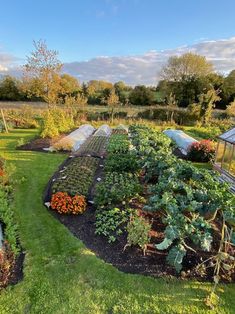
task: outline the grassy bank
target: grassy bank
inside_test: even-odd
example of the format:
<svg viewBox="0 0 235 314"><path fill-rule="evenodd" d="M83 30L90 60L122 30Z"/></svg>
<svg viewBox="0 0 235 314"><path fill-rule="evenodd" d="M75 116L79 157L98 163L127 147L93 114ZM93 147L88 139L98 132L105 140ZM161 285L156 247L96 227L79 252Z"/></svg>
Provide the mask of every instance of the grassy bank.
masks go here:
<svg viewBox="0 0 235 314"><path fill-rule="evenodd" d="M211 284L171 279L157 279L136 275L122 273L110 265L105 263L93 254L47 211L42 204L42 194L48 179L65 157L65 155L18 151L14 149L18 139L22 137L28 139L36 134L36 131L22 130L15 130L8 134L0 135L1 145L1 154L10 162L16 166L15 178L19 179L25 177L25 181L15 186L15 213L19 226L19 232L22 246L26 252L24 267L24 278L22 282L1 292L0 299L0 314L19 313L43 313L47 314L62 313L114 313L118 314L122 313L185 313L233 313L235 308L235 285L220 285L219 292L221 303L220 308L210 311L206 308L203 301L210 289Z"/></svg>

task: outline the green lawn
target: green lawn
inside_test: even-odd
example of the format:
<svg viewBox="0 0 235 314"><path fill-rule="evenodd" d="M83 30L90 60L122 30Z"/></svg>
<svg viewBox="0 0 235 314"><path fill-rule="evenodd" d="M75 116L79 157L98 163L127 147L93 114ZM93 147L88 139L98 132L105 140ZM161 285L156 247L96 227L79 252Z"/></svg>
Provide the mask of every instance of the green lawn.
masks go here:
<svg viewBox="0 0 235 314"><path fill-rule="evenodd" d="M1 151L5 158L16 166L16 178L25 177L25 182L16 184L15 191L15 215L19 225L19 232L22 246L26 252L24 267L24 278L22 282L1 292L0 299L0 314L23 313L43 313L47 314L64 313L114 313L118 314L147 313L184 313L235 313L235 285L220 285L219 290L221 305L218 309L211 311L207 310L203 301L209 290L211 284L171 279L156 279L137 275L125 274L119 271L112 266L102 261L91 252L48 212L42 204L42 193L50 176L65 157L65 155L18 151L14 150L18 137L31 138L37 131L29 131L17 130L7 135L0 135Z"/></svg>

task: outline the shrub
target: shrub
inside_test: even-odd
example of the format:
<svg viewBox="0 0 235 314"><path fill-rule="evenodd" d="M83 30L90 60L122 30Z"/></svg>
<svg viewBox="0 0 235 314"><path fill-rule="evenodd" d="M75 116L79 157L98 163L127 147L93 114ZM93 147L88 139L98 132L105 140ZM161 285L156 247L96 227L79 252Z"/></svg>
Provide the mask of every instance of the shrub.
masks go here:
<svg viewBox="0 0 235 314"><path fill-rule="evenodd" d="M192 161L201 162L206 162L214 160L215 156L215 143L209 140L200 140L202 141L191 143L193 144L189 147L188 154L188 159Z"/></svg>
<svg viewBox="0 0 235 314"><path fill-rule="evenodd" d="M226 110L226 114L230 117L231 115L231 117L235 117L235 100L229 104Z"/></svg>
<svg viewBox="0 0 235 314"><path fill-rule="evenodd" d="M77 195L73 196L74 197L69 196L67 192L58 192L54 194L53 194L51 199L51 203L50 205L52 209L57 210L58 213L63 214L80 214L84 212L86 208L86 204L85 197L81 195Z"/></svg>
<svg viewBox="0 0 235 314"><path fill-rule="evenodd" d="M41 137L43 138L47 137L51 138L55 137L59 135L59 131L56 125L55 124L54 119L52 115L48 109L45 114L42 121L42 128Z"/></svg>
<svg viewBox="0 0 235 314"><path fill-rule="evenodd" d="M58 130L59 133L67 132L72 128L74 127L74 122L72 116L64 110L55 106L56 107L51 108L50 110L50 114L52 115L54 122L55 125Z"/></svg>
<svg viewBox="0 0 235 314"><path fill-rule="evenodd" d="M127 243L125 247L133 245L138 245L143 250L145 255L146 247L150 240L150 235L149 235L151 228L151 224L145 219L141 216L136 215L132 215L130 219L130 221L127 226L127 230L128 234L127 239Z"/></svg>

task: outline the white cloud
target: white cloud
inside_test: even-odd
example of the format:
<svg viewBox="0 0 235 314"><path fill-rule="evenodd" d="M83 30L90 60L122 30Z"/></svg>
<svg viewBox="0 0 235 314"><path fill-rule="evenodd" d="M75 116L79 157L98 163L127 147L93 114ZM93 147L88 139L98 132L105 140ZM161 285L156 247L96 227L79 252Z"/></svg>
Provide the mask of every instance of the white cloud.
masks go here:
<svg viewBox="0 0 235 314"><path fill-rule="evenodd" d="M168 50L159 51L151 50L142 55L111 57L98 57L85 62L76 62L66 63L63 70L73 75L78 76L80 80L85 81L93 79L99 79L113 81L123 80L132 85L141 84L154 85L159 79L159 75L161 68L167 61L170 56L175 55L180 55L189 51L206 56L215 66L216 71L221 72L227 72L235 68L235 37L219 40L198 42L190 46L183 46Z"/></svg>
<svg viewBox="0 0 235 314"><path fill-rule="evenodd" d="M78 62L64 63L63 71L78 77L82 81L88 81L93 79L113 81L123 80L128 84L135 85L140 84L155 85L159 79L159 75L161 68L167 61L170 56L175 55L180 55L189 51L203 55L214 64L216 70L220 72L228 72L235 68L235 37L227 39L198 42L190 46L181 46L174 49L165 50L161 51L151 50L141 55L125 56L116 56L112 57L104 56L99 56L90 60ZM9 69L9 73L18 73L20 68L16 68L16 58L0 52L0 73L6 73L6 69Z"/></svg>
<svg viewBox="0 0 235 314"><path fill-rule="evenodd" d="M0 65L0 72L7 72L8 70L9 69L1 64Z"/></svg>
<svg viewBox="0 0 235 314"><path fill-rule="evenodd" d="M0 50L0 75L12 74L16 74L19 73L19 67L18 62L20 59L10 54Z"/></svg>

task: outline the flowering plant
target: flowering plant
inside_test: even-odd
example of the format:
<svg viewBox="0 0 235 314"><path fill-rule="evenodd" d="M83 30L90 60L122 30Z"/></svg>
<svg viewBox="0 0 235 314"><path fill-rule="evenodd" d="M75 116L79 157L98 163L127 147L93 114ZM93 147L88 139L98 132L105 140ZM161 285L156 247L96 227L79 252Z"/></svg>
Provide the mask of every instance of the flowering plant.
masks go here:
<svg viewBox="0 0 235 314"><path fill-rule="evenodd" d="M215 156L215 143L210 140L200 140L202 141L192 143L188 151L188 159L192 161L201 162L206 162L214 160Z"/></svg>
<svg viewBox="0 0 235 314"><path fill-rule="evenodd" d="M76 195L73 197L69 196L67 192L58 192L54 194L53 193L51 200L51 208L58 211L58 213L63 214L77 214L82 213L84 212L86 208L86 204L85 197L81 195Z"/></svg>

